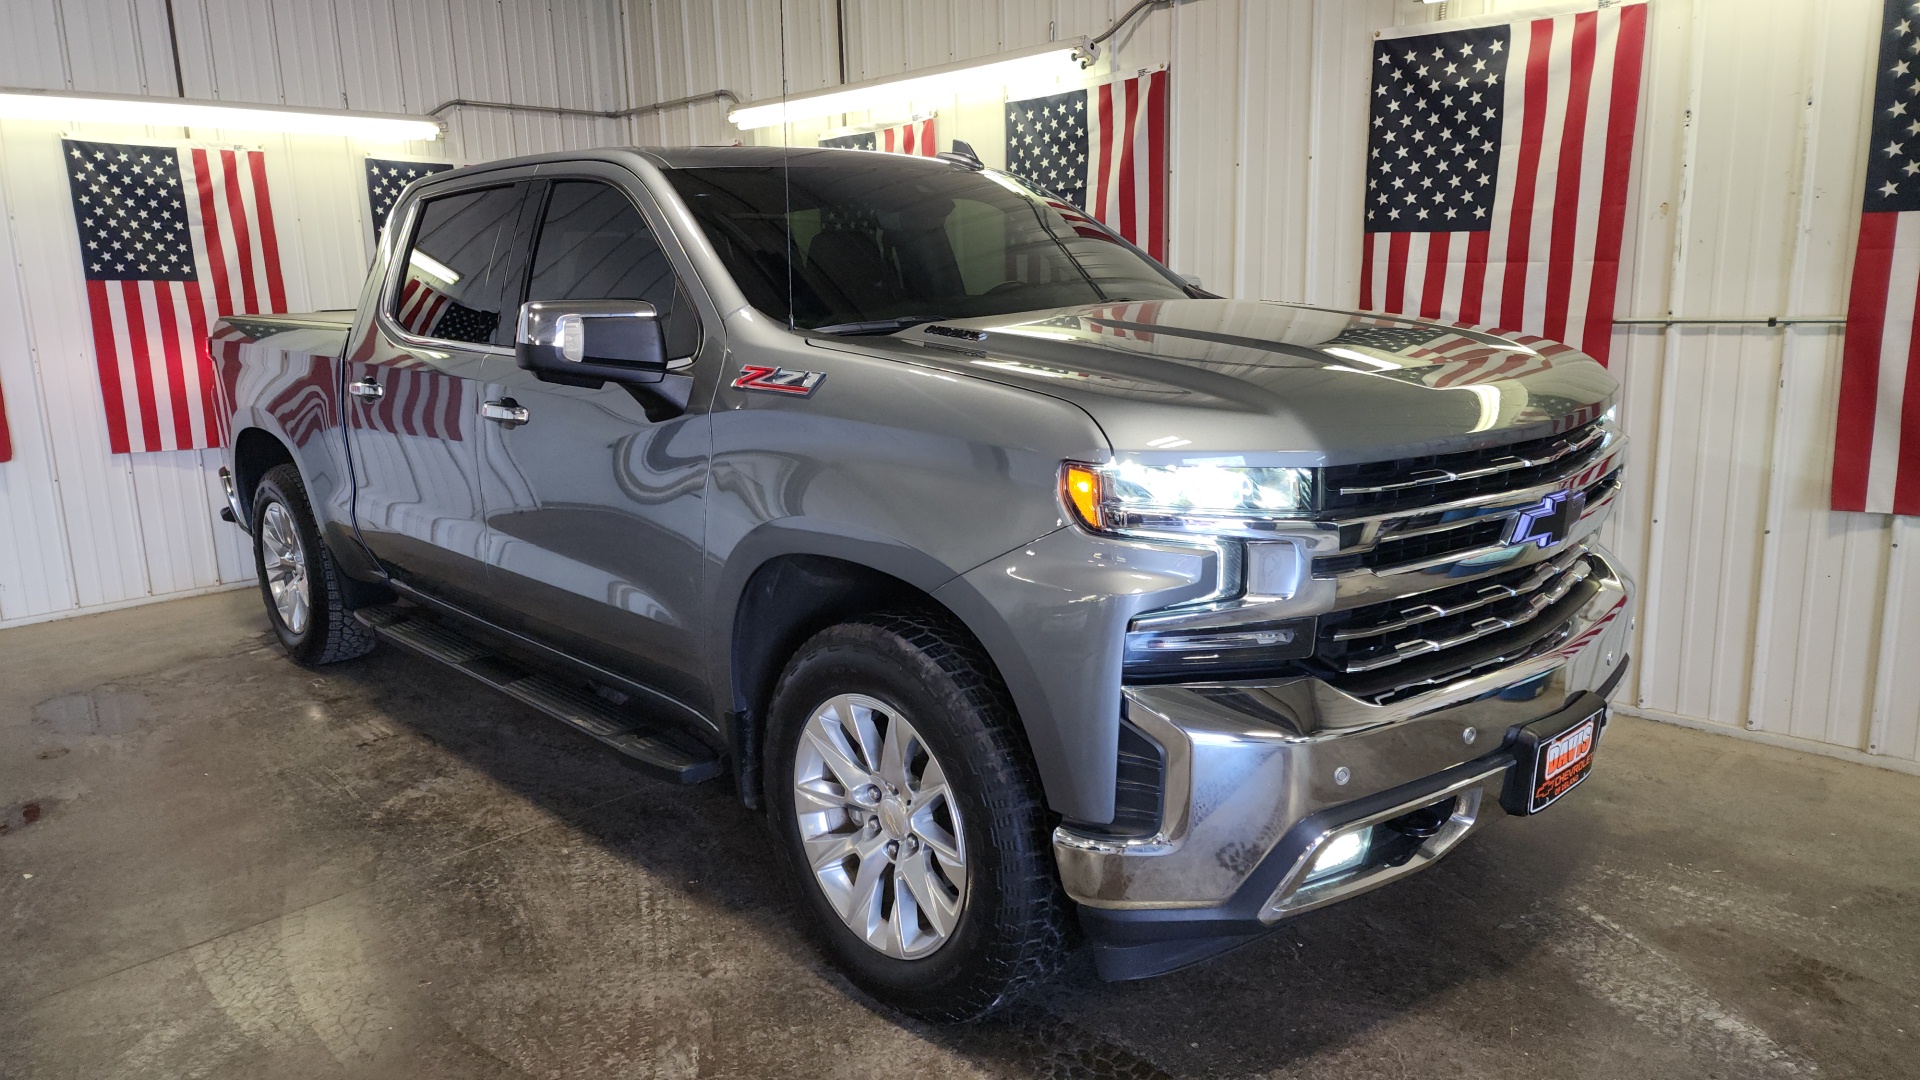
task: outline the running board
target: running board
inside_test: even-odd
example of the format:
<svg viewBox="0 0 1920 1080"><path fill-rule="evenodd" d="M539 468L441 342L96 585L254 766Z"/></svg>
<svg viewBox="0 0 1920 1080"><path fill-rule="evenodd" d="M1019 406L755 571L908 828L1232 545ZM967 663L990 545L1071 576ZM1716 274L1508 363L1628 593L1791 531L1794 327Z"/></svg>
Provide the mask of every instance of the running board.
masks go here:
<svg viewBox="0 0 1920 1080"><path fill-rule="evenodd" d="M699 740L648 721L585 687L531 668L499 653L421 608L392 605L356 610L355 619L386 641L454 668L592 737L635 760L648 771L676 783L693 784L713 778L722 771L718 757Z"/></svg>

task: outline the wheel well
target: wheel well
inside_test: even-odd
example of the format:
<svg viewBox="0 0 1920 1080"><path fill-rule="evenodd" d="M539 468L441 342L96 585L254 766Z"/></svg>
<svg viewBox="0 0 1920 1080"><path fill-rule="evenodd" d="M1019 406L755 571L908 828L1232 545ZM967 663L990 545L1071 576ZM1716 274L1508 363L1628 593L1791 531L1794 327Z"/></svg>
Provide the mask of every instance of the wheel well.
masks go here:
<svg viewBox="0 0 1920 1080"><path fill-rule="evenodd" d="M912 584L867 566L826 556L791 555L774 558L756 569L744 588L733 619L731 681L733 740L736 776L743 801L750 807L759 807L761 744L766 713L779 677L788 659L806 640L824 628L860 615L885 610L917 609L933 613L966 630L962 621L932 596Z"/></svg>
<svg viewBox="0 0 1920 1080"><path fill-rule="evenodd" d="M281 464L293 464L295 460L287 447L273 435L259 428L250 428L238 433L235 440L234 459L234 483L241 510L250 517L252 513L252 499L260 480L267 471Z"/></svg>

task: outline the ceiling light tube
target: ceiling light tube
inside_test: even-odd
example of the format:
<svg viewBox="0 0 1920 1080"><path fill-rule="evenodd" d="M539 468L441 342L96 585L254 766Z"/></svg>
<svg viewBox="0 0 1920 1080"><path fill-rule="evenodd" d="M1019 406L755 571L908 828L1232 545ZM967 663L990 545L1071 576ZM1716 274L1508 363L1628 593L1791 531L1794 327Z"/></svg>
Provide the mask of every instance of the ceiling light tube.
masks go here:
<svg viewBox="0 0 1920 1080"><path fill-rule="evenodd" d="M1083 37L1004 54L903 73L893 76L746 104L730 111L728 119L742 129L762 128L840 113L866 111L879 107L954 96L971 86L1022 84L1077 74L1093 56L1093 46Z"/></svg>
<svg viewBox="0 0 1920 1080"><path fill-rule="evenodd" d="M240 131L260 131L352 137L375 142L431 141L440 137L444 126L435 118L401 114L347 111L280 105L265 105L172 98L125 96L82 92L0 88L0 118L171 127L201 127Z"/></svg>

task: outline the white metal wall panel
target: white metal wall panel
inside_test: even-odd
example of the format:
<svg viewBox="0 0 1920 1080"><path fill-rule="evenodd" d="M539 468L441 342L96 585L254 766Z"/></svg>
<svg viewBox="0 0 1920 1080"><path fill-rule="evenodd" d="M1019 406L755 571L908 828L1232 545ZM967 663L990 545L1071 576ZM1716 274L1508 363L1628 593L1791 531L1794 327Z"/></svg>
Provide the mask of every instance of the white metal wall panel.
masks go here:
<svg viewBox="0 0 1920 1080"><path fill-rule="evenodd" d="M218 453L109 454L60 146L63 124L0 121L0 379L6 393L16 458L0 466L0 625L249 581L254 571L241 533L219 522ZM175 0L183 83L189 97L420 113L457 96L609 110L628 100L622 3L610 0ZM517 118L508 113L458 110L446 144L374 144L339 138L87 125L75 133L100 140L236 142L264 149L292 310L353 306L368 262L362 206L364 156L448 156L473 160L625 141L623 124L598 118ZM0 84L171 96L176 86L163 0L8 0L0 49Z"/></svg>

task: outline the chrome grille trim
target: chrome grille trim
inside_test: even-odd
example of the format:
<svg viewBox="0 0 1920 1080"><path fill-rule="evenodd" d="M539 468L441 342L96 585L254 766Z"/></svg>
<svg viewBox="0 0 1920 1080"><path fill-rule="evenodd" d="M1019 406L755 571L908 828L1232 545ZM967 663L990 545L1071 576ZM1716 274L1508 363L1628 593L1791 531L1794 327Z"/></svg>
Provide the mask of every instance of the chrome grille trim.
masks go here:
<svg viewBox="0 0 1920 1080"><path fill-rule="evenodd" d="M1398 619L1391 623L1339 629L1329 635L1332 640L1345 641L1377 636L1418 625L1435 619L1467 612L1535 591L1566 570L1573 562L1586 554L1586 545L1579 545L1562 553L1551 561L1540 564L1526 580L1518 585L1494 583L1482 588L1478 597L1472 601L1445 606L1429 603L1419 604L1400 610Z"/></svg>
<svg viewBox="0 0 1920 1080"><path fill-rule="evenodd" d="M1492 615L1476 621L1460 633L1438 638L1417 638L1391 643L1391 652L1365 659L1346 661L1342 670L1349 675L1382 669L1419 656L1445 651L1531 622L1588 577L1591 571L1584 558L1580 558L1551 579L1551 584L1527 597L1518 610L1510 615Z"/></svg>
<svg viewBox="0 0 1920 1080"><path fill-rule="evenodd" d="M1609 435L1604 424L1594 426L1578 439L1559 443L1552 452L1544 456L1528 457L1514 456L1495 460L1493 464L1470 470L1452 471L1441 469L1428 470L1407 480L1388 484L1365 486L1342 486L1335 490L1342 495L1377 494L1408 490L1442 483L1475 479L1510 471L1547 465L1587 448Z"/></svg>

